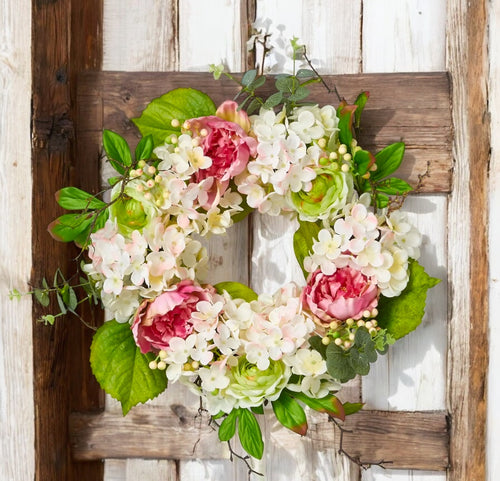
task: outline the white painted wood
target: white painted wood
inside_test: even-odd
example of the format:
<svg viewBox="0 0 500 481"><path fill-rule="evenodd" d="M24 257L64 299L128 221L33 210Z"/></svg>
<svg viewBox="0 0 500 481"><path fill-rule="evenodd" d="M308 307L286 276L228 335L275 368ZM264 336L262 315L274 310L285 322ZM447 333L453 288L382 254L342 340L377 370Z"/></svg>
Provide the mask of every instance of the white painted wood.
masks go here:
<svg viewBox="0 0 500 481"><path fill-rule="evenodd" d="M443 196L420 196L416 199L410 197L405 204L405 209L411 213L414 221L424 235L421 262L429 274L444 279L442 283L430 291L426 314L422 324L417 330L396 343L385 357L380 357L367 377L363 378L363 398L368 407L387 410L444 409L446 396L447 306L447 198ZM433 71L445 69L446 25L446 0L372 0L363 2L363 72ZM447 474L373 468L362 473L362 481L444 481Z"/></svg>
<svg viewBox="0 0 500 481"><path fill-rule="evenodd" d="M441 0L364 0L363 5L363 72L374 72L434 71L444 69L445 48L446 2Z"/></svg>
<svg viewBox="0 0 500 481"><path fill-rule="evenodd" d="M360 50L361 0L351 0L347 2L341 0L276 0L271 2L266 0L257 0L257 20L256 24L259 29L272 33L271 42L274 48L269 60L269 70L278 73L291 70L292 62L286 54L289 49L289 40L295 36L307 47L308 55L320 72L332 74L356 73L360 71Z"/></svg>
<svg viewBox="0 0 500 481"><path fill-rule="evenodd" d="M166 2L156 1L124 2L113 0L106 0L104 12L104 70L155 71L181 70L206 71L209 64L223 62L233 71L241 69L240 11L238 0L216 0L209 2L201 0L185 0ZM226 481L246 479L246 472L241 463L232 463L227 460L219 460L200 462L195 460L188 462L129 460L114 460L106 462L105 481L135 481L139 476L144 479L195 481L204 479ZM247 222L240 222L225 236L214 236L208 243L210 259L210 270L208 282L214 283L227 280L247 282L247 244ZM179 385L174 385L152 403L169 408L174 404L198 406L198 398ZM108 397L107 410L119 409L114 401Z"/></svg>
<svg viewBox="0 0 500 481"><path fill-rule="evenodd" d="M241 21L240 2L236 0L215 0L208 2L201 0L179 0L179 43L180 69L184 71L206 71L211 63L222 63L233 72L242 70ZM244 221L234 226L224 237L214 236L208 242L211 268L208 281L214 283L221 281L233 280L248 283L248 222ZM203 462L194 460L180 463L180 481L199 481L203 480L236 481L247 479L247 472L243 464L237 460L233 463L227 460L207 460Z"/></svg>
<svg viewBox="0 0 500 481"><path fill-rule="evenodd" d="M500 446L500 417L497 412L500 404L500 385L498 381L498 372L500 368L500 327L497 314L500 310L500 256L496 254L500 232L500 168L500 140L496 134L500 126L500 4L493 1L490 5L489 40L490 64L489 93L490 95L491 131L490 190L489 238L490 250L490 271L489 275L490 295L490 360L488 384L488 420L487 443L487 481L494 481L500 478L500 458L498 454L498 446Z"/></svg>
<svg viewBox="0 0 500 481"><path fill-rule="evenodd" d="M2 208L2 226L0 230L0 437L0 468L1 478L6 481L33 480L35 470L32 341L31 300L28 296L20 301L9 301L8 292L15 288L21 291L27 291L31 268L31 194L32 190L31 169L31 136L30 132L31 106L31 0L7 0L0 3L0 183L0 204ZM21 229L19 223L19 219L24 221Z"/></svg>
<svg viewBox="0 0 500 481"><path fill-rule="evenodd" d="M360 2L283 0L272 2L262 0L257 2L257 25L274 35L271 39L273 47L269 60L270 72L291 72L292 62L287 56L290 39L296 35L307 47L309 56L321 72L328 73L357 73L360 67ZM287 481L291 479L301 479L305 481L332 479L339 481L355 481L358 469L350 469L348 460L338 456L333 448L320 453L313 449L309 438L301 438L288 434L270 415L266 422L266 458L262 464L269 479L275 481ZM253 243L251 277L251 285L258 292L271 293L287 282L294 281L303 285L305 281L294 255L292 239L298 224L290 218L253 215ZM335 35L331 35L333 22L335 26Z"/></svg>
<svg viewBox="0 0 500 481"><path fill-rule="evenodd" d="M103 19L103 29L104 70L159 71L176 70L178 65L176 14L176 0L105 0L104 4Z"/></svg>

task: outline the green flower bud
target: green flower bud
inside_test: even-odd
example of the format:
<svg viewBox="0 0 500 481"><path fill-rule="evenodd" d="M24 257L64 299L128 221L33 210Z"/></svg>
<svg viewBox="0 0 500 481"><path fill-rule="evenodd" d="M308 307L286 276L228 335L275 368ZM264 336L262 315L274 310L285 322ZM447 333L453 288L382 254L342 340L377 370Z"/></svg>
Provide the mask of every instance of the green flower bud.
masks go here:
<svg viewBox="0 0 500 481"><path fill-rule="evenodd" d="M142 231L156 214L158 211L153 199L148 201L145 197L145 193L137 190L137 188L127 185L124 190L123 195L109 207L110 219L117 223L119 232L128 237L134 230ZM112 195L112 199L116 199L120 195L121 189L121 182L113 187Z"/></svg>
<svg viewBox="0 0 500 481"><path fill-rule="evenodd" d="M325 167L316 170L317 177L312 182L312 189L308 192L300 191L296 193L291 192L290 197L292 205L299 214L301 220L308 221L312 221L325 218L329 216L331 212L335 212L341 209L347 204L351 197L353 189L353 182L351 174Z"/></svg>
<svg viewBox="0 0 500 481"><path fill-rule="evenodd" d="M230 376L230 383L225 392L238 400L237 406L245 408L261 405L265 399L272 401L276 400L280 396L281 392L286 386L291 374L291 369L281 361L276 361L270 360L270 366L265 370L261 370L254 364L248 362L244 356L239 359L238 364L231 369Z"/></svg>

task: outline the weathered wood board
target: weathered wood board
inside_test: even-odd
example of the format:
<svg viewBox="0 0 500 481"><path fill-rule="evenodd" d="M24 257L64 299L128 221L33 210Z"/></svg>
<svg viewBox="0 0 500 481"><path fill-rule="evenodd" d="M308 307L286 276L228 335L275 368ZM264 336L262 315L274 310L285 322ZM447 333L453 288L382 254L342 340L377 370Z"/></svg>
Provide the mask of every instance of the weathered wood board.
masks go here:
<svg viewBox="0 0 500 481"><path fill-rule="evenodd" d="M406 146L405 161L398 174L416 186L419 176L423 176L421 192L449 192L451 185L452 158L451 153L452 137L449 78L445 73L423 74L366 74L339 76L324 75L324 80L329 85L336 85L342 96L352 102L362 90L370 91L370 100L365 108L359 142L364 148L377 152L392 142L403 141ZM98 158L102 128L117 131L132 143L137 142L139 133L130 119L138 116L150 101L172 89L182 87L198 88L212 97L217 104L236 95L237 91L234 83L225 78L216 82L210 74L198 73L135 73L104 72L100 73L84 73L80 79L78 94L79 115L77 125L81 146L80 153L92 148L94 158L81 157L83 162L91 162ZM337 104L338 100L319 83L310 87L311 94L308 100L324 104L328 103ZM264 95L272 89L271 85L262 91ZM95 136L94 145L90 145L92 132Z"/></svg>
<svg viewBox="0 0 500 481"><path fill-rule="evenodd" d="M108 458L197 459L220 459L229 457L227 446L218 442L216 432L208 424L209 418L181 404L171 406L169 411L162 406L152 406L124 417L119 414L108 413L94 414L73 414L70 419L71 441L75 458L84 461ZM363 411L347 418L344 427L348 432L344 433L343 447L351 456L359 458L362 463L383 463L386 468L409 468L440 471L448 468L448 421L445 412L397 412ZM313 449L320 451L339 447L339 430L324 415L308 426ZM296 434L282 429L282 441L291 445L295 442ZM394 447L400 444L406 449L402 452Z"/></svg>

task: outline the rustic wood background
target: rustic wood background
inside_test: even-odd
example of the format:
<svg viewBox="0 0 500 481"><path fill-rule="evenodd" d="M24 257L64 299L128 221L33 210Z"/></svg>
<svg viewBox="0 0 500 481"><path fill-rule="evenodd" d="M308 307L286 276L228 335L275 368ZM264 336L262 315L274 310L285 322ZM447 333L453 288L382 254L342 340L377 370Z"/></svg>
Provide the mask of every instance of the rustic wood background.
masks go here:
<svg viewBox="0 0 500 481"><path fill-rule="evenodd" d="M316 59L322 73L345 74L366 72L431 71L445 70L446 22L446 2L394 2L288 1L256 1L256 15L280 36L275 52L275 72L289 67L278 44L295 35L307 44L312 58ZM139 21L144 7L137 2L106 1L104 5L104 70L150 71L175 70L207 70L207 64L223 61L234 71L245 67L245 27L240 29L241 17L245 18L245 4L237 1L206 2L189 0L177 2L178 24L169 9L153 9L158 15L156 23ZM371 375L363 381L363 398L368 408L387 409L442 409L446 408L447 287L444 281L432 294L426 320L421 329L404 340L373 368ZM215 279L248 280L258 292L272 292L288 280L301 280L293 255L291 238L295 227L288 219L254 216L251 225L242 224L228 234L228 243L217 240L211 245ZM292 441L272 424L265 427L267 441L267 456L257 467L267 473L267 479L275 481L294 479L313 480L317 479L356 480L361 473L344 457L337 457L333 443L327 450L314 450L310 438ZM161 461L118 460L106 462L105 477L107 481L132 480L135 472L150 470L153 478L158 465L166 472L170 470L182 480L214 479L227 480L246 479L246 472L240 465L218 460ZM447 196L429 195L408 201L406 206L425 234L423 261L432 275L446 278ZM388 479L427 481L445 480L445 474L425 472L385 471L374 467L361 475L364 481ZM239 249L245 248L246 228L251 235L251 263L247 272L245 262L231 262L235 258L242 258ZM154 403L167 407L180 401L168 394ZM110 400L107 409L117 409ZM332 20L336 35L331 35ZM133 25L134 36L127 34ZM176 39L170 42L164 40L172 36Z"/></svg>
<svg viewBox="0 0 500 481"><path fill-rule="evenodd" d="M500 479L500 459L496 453L500 437L500 421L495 409L500 399L495 367L500 366L499 331L495 316L491 315L491 353L488 445L485 449L486 369L488 362L488 280L493 315L500 306L500 260L493 254L488 273L488 199L490 206L490 243L493 248L498 235L500 159L497 136L492 136L490 158L490 114L492 127L499 127L499 89L500 7L497 2L456 0L278 0L274 2L242 0L105 0L103 18L100 0L6 0L0 4L1 53L0 58L0 115L1 203L4 215L1 235L0 372L0 471L6 480L89 480L102 470L100 463L72 463L67 442L67 416L72 409L100 406L99 394L91 387L82 389L82 374L72 365L84 366L85 348L70 321L52 330L34 324L32 333L29 299L13 305L7 298L8 289L25 287L30 275L32 247L35 278L69 252L55 250L45 232L46 219L56 215L51 198L55 186L77 176L72 155L74 80L78 71L92 69L142 71L205 70L207 64L224 60L233 71L247 67L244 49L248 18L267 19L284 37L299 36L325 73L341 73L449 70L452 76L455 137L453 189L451 195L431 195L411 200L406 207L418 216L426 236L424 261L433 275L449 274L449 291L443 283L435 292L424 327L397 346L363 383L363 398L371 409L449 409L452 417L451 469L447 480L467 481ZM248 270L226 264L224 252L213 250L218 276L250 281L257 290L271 290L298 273L287 260L292 259L289 222L256 217L252 225L239 227L219 249L236 245L253 254ZM306 439L290 445L272 425L265 430L275 442L261 468L266 470L268 479L356 480L360 475L332 451L316 452ZM156 479L161 480L246 479L243 469L226 461L113 461L106 461L106 480ZM445 474L372 469L362 473L362 480L444 481ZM183 392L170 393L167 402L182 416ZM33 238L29 228L31 221L30 138L33 146ZM265 262L271 256L280 259L281 271ZM283 58L276 49L276 70L283 68ZM97 183L97 175L85 174L86 182ZM253 233L253 244L248 246L246 228ZM108 402L108 413L116 412L116 406ZM31 63L31 18L34 56ZM79 350L70 352L74 338ZM101 34L105 53L101 61ZM29 90L33 71L33 98ZM32 132L29 119L32 100Z"/></svg>

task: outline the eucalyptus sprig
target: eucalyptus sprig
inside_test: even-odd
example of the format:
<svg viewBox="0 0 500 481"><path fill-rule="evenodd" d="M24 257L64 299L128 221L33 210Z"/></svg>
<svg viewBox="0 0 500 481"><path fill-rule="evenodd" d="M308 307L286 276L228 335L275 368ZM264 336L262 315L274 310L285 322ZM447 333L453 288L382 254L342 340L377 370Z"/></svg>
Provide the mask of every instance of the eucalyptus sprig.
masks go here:
<svg viewBox="0 0 500 481"><path fill-rule="evenodd" d="M262 107L266 109L273 109L281 106L285 108L288 114L296 107L305 104L304 100L309 96L310 92L306 85L323 81L320 76L315 70L302 68L298 69L296 67L298 60L305 54L305 47L299 43L297 38L291 39L293 66L292 74L281 74L274 77L274 80L276 92L266 98L259 96L257 92L259 88L263 87L268 79L256 69L247 70L240 80L225 70L223 65L210 65L209 71L213 73L215 79L219 79L222 74L232 81L238 84L240 89L233 100L240 100L239 105L240 109L245 109L248 114L252 114Z"/></svg>

